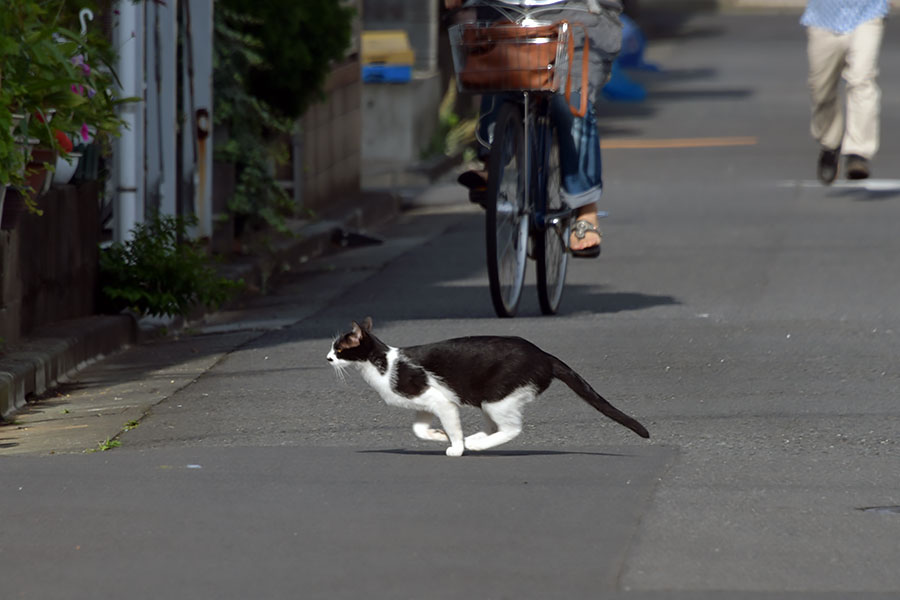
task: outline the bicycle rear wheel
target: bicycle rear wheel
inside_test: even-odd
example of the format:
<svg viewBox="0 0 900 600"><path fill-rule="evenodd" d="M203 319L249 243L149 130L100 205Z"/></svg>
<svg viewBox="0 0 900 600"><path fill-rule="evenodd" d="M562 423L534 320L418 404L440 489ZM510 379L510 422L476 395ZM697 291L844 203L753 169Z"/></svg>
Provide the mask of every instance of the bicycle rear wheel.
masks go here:
<svg viewBox="0 0 900 600"><path fill-rule="evenodd" d="M538 298L542 313L547 315L556 314L561 303L566 277L568 260L567 243L571 230L571 218L567 215L559 215L565 208L561 192L561 187L558 138L556 128L552 126L549 130L550 141L549 155L546 161L546 203L545 212L546 218L543 229L538 231L535 236L535 254L537 277Z"/></svg>
<svg viewBox="0 0 900 600"><path fill-rule="evenodd" d="M487 262L491 296L496 314L501 317L513 317L517 311L524 283L528 237L530 224L525 198L528 181L528 169L525 161L524 126L522 110L516 103L508 102L501 107L496 120L488 168L488 187L486 200L486 240Z"/></svg>

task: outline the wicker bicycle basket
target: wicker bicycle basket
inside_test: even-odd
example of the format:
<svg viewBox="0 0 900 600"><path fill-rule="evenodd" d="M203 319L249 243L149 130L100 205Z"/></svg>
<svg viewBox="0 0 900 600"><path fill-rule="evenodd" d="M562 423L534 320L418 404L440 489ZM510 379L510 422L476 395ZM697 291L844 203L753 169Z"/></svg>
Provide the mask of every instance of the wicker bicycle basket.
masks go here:
<svg viewBox="0 0 900 600"><path fill-rule="evenodd" d="M458 89L467 92L539 91L556 92L565 86L568 69L569 57L567 46L570 31L567 23L559 23L525 26L505 22L495 23L474 22L457 24L448 29Z"/></svg>

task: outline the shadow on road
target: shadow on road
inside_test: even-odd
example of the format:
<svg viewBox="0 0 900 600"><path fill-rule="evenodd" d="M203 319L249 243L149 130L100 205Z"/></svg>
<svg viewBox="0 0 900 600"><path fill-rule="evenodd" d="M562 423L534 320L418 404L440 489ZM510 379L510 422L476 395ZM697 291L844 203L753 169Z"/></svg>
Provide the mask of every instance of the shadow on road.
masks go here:
<svg viewBox="0 0 900 600"><path fill-rule="evenodd" d="M490 302L483 241L483 214L477 213L461 219L438 237L397 257L329 305L318 315L317 320L324 322L335 316L337 327L344 327L347 319L372 315L378 321L451 319L497 319ZM681 304L675 297L612 289L602 280L592 283L574 283L571 276L565 290L559 315L564 316L579 313L610 314ZM535 266L532 260L526 267L529 279L523 289L519 315L523 317L540 316L534 279ZM593 267L593 262L571 261L570 272Z"/></svg>
<svg viewBox="0 0 900 600"><path fill-rule="evenodd" d="M726 102L743 101L755 94L752 87L720 87L704 83L720 81L721 75L716 58L712 56L703 64L678 68L663 64L654 64L652 58L648 61L660 70L624 69L624 77L642 86L647 92L647 98L639 102L619 101L604 101L598 104L599 123L602 137L616 136L641 137L644 133L636 127L622 127L617 121L623 119L649 119L656 115L662 104L710 100ZM728 28L694 18L699 14L708 13L716 9L716 2L696 1L673 10L667 10L657 6L643 10L637 8L630 12L650 44L661 42L679 42L715 38L728 35Z"/></svg>
<svg viewBox="0 0 900 600"><path fill-rule="evenodd" d="M622 454L618 453L575 451L533 450L488 450L468 453L464 456L471 457L511 457L544 456L581 455L613 457L628 457L633 455ZM376 450L361 450L356 452L360 454L387 454L404 455L427 456L438 456L442 457L446 456L444 450L421 450L399 449L378 449Z"/></svg>
<svg viewBox="0 0 900 600"><path fill-rule="evenodd" d="M829 196L848 199L857 202L877 202L890 200L900 198L900 189L888 190L862 189L845 189L829 194Z"/></svg>

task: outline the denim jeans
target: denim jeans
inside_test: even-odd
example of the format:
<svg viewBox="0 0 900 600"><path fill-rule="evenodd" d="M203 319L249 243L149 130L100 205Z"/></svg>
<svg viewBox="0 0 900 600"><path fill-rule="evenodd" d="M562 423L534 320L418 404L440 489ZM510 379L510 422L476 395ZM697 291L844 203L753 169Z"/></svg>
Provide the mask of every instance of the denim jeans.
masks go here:
<svg viewBox="0 0 900 600"><path fill-rule="evenodd" d="M563 94L556 94L551 98L550 115L557 129L560 154L561 181L563 190L563 198L570 207L577 208L599 200L602 189L602 166L599 133L592 103L588 101L588 108L584 117L573 116ZM481 143L479 157L486 159L490 148L485 146L492 138L494 122L504 99L504 94L484 94L482 99L478 132L478 138ZM580 99L578 93L573 93L570 101L573 106L578 106Z"/></svg>

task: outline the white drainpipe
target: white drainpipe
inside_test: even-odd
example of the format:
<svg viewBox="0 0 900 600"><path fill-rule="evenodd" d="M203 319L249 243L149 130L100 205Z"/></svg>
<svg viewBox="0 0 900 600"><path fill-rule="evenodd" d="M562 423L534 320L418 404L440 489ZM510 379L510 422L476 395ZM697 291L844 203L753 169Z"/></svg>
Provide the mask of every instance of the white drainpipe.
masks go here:
<svg viewBox="0 0 900 600"><path fill-rule="evenodd" d="M124 241L132 237L132 231L137 223L143 222L144 146L143 139L144 113L144 101L120 104L119 115L126 123L116 144L115 159L115 202L113 208L115 228L114 237L115 241ZM118 52L117 73L122 86L118 93L120 97L144 97L143 80L143 24L142 13L144 6L131 0L120 0L117 5L118 21L115 31L115 45Z"/></svg>

